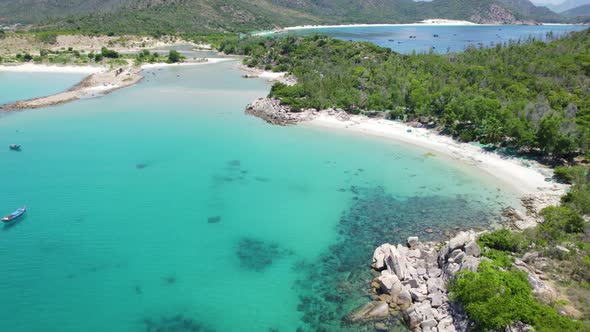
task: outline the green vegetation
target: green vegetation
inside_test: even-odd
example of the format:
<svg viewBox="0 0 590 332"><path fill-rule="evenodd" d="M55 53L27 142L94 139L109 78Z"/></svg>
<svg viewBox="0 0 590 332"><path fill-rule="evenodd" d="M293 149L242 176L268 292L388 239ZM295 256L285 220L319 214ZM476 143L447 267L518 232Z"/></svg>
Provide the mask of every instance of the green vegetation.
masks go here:
<svg viewBox="0 0 590 332"><path fill-rule="evenodd" d="M454 299L462 303L468 315L475 323L478 331L499 330L517 321L532 325L538 331L582 331L582 324L559 315L555 309L536 300L533 296L531 287L528 283L526 273L513 268L507 268L503 266L499 266L492 262L483 261L480 265L477 272L465 271L459 273L457 277L450 285L450 290Z"/></svg>
<svg viewBox="0 0 590 332"><path fill-rule="evenodd" d="M587 165L556 168L556 176L561 180L572 184L569 193L563 197L561 206L547 207L540 212L545 221L534 228L518 233L504 229L485 234L478 239L478 243L483 249L482 255L492 260L481 265L477 273L468 272L463 274L452 286L456 299L464 305L469 315L478 325L480 329L496 329L517 320L533 325L538 331L581 331L590 329L590 223L583 219L589 213L590 181ZM533 299L530 294L530 288L522 285L522 274L511 265L514 257L535 251L539 255L541 264L534 267L544 270L546 275L553 275L557 282L557 286L571 303L564 303L550 299L549 303L542 304ZM580 312L581 322L574 322L558 315L554 309L548 306L561 306L567 304L574 306Z"/></svg>
<svg viewBox="0 0 590 332"><path fill-rule="evenodd" d="M0 11L5 22L33 23L42 22L39 29L68 29L86 33L93 32L108 34L144 33L155 34L240 32L272 29L277 26L288 26L308 24L363 23L409 23L435 17L440 18L474 21L480 23L498 22L511 23L526 21L563 22L567 19L542 7L536 7L527 0L438 0L431 2L415 2L411 0L338 0L326 1L304 0L293 1L277 0L243 0L239 1L217 0L183 1L123 0L86 0L54 1L14 0L0 2Z"/></svg>
<svg viewBox="0 0 590 332"><path fill-rule="evenodd" d="M167 62L170 63L175 63L180 62L183 58L178 51L174 50L170 50L169 53Z"/></svg>
<svg viewBox="0 0 590 332"><path fill-rule="evenodd" d="M391 117L437 126L444 132L464 141L475 141L519 150L523 152L556 157L570 157L587 151L590 125L590 32L586 30L549 43L532 40L511 42L491 48L479 49L472 48L463 53L450 55L426 54L401 55L369 43L354 43L341 41L318 35L307 37L229 39L222 42L219 49L227 53L248 55L245 65L277 71L290 71L300 82L294 86L274 85L270 94L294 109L339 107L353 113L361 111L390 111Z"/></svg>
<svg viewBox="0 0 590 332"><path fill-rule="evenodd" d="M110 65L115 66L128 64L128 60L132 60L138 66L144 63L161 63L168 62L170 58L155 53L151 54L148 50L143 50L137 54L122 54L103 46L100 53L92 53L84 54L84 51L79 51L72 48L60 50L56 50L40 49L38 55L32 55L28 53L19 53L11 57L9 56L0 58L0 63L32 62L36 63L53 64L71 64L78 65L91 64ZM185 58L181 57L178 61L182 61Z"/></svg>

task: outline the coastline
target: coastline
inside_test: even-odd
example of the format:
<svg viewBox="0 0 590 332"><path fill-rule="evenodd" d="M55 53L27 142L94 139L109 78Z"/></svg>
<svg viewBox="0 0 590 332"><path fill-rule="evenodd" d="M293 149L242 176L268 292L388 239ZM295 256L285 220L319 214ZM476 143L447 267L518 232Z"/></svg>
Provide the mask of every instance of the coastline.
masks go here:
<svg viewBox="0 0 590 332"><path fill-rule="evenodd" d="M265 36L288 31L297 30L324 29L350 28L375 27L398 27L433 26L494 26L511 25L509 24L505 24L477 23L468 21L439 19L427 19L422 21L413 23L405 23L389 24L385 23L379 24L343 24L311 25L291 26L278 29L253 33L254 36ZM550 23L538 23L538 25L545 25L549 26L554 25L585 25L583 24ZM515 24L519 26L523 24Z"/></svg>
<svg viewBox="0 0 590 332"><path fill-rule="evenodd" d="M352 133L384 138L411 145L444 155L456 160L476 167L510 186L518 193L522 195L528 195L540 191L557 191L562 195L566 187L556 183L546 182L545 179L552 176L552 170L534 161L528 161L524 162L516 158L510 157L505 157L493 152L488 152L475 145L455 141L452 137L438 134L434 130L413 127L402 122L384 119L375 119L360 115L351 115L348 120L339 119L322 111L320 115L302 124L314 127L337 130Z"/></svg>
<svg viewBox="0 0 590 332"><path fill-rule="evenodd" d="M42 64L25 64L9 66L4 65L0 67L0 72L16 72L33 73L37 72L60 73L76 73L89 74L83 80L70 89L53 95L32 98L26 100L22 100L0 106L0 110L6 112L27 109L35 109L58 105L85 98L95 97L107 94L117 90L135 85L143 79L142 71L146 69L166 67L172 67L202 65L216 63L233 60L230 58L207 58L203 61L178 63L170 64L164 63L145 64L140 66L122 66L116 69L110 69L105 66L77 66L73 65L55 66Z"/></svg>
<svg viewBox="0 0 590 332"><path fill-rule="evenodd" d="M535 161L519 159L515 157L504 156L494 152L488 152L476 145L455 141L452 137L440 134L433 129L417 128L405 123L381 118L370 118L364 115L350 115L341 110L330 109L321 111L313 110L306 110L297 113L291 112L278 101L273 99L263 98L255 101L246 108L246 113L259 117L271 124L280 125L290 125L295 124L365 136L376 137L413 146L436 153L465 165L474 167L486 175L498 181L504 187L509 189L520 198L526 213L513 210L508 215L511 226L517 229L523 229L535 226L538 222L538 212L545 207L559 204L561 198L569 187L568 185L545 181L553 176L553 170Z"/></svg>
<svg viewBox="0 0 590 332"><path fill-rule="evenodd" d="M90 65L86 66L64 65L49 65L45 64L23 63L25 64L9 65L0 65L0 72L24 72L33 73L37 72L48 73L65 73L88 74L93 74L101 72L107 71L107 67L103 66L92 66Z"/></svg>
<svg viewBox="0 0 590 332"><path fill-rule="evenodd" d="M144 64L140 66L142 70L143 69L159 68L168 67L179 67L190 66L210 64L231 61L235 59L231 58L205 58L205 61L182 62L178 63L162 63Z"/></svg>
<svg viewBox="0 0 590 332"><path fill-rule="evenodd" d="M287 31L296 30L321 29L342 28L371 27L393 27L416 26L484 26L490 24L480 24L472 22L456 20L434 19L428 19L420 22L410 23L388 23L366 24L362 23L352 24L348 24L306 25L285 27L273 30L261 31L253 33L251 34L255 36L264 36Z"/></svg>
<svg viewBox="0 0 590 332"><path fill-rule="evenodd" d="M536 226L540 221L538 213L547 206L558 205L562 197L570 186L544 180L553 176L553 170L535 161L527 160L521 160L515 157L504 156L494 152L487 152L480 147L472 144L459 142L448 136L440 134L433 130L424 128L416 128L402 122L383 119L375 119L360 115L350 116L348 120L321 111L320 115L302 124L309 126L360 135L372 136L413 146L440 154L452 160L475 168L491 178L498 180L502 187L507 188L518 196L526 211L518 211L515 206L504 211L507 223L511 228L521 230Z"/></svg>
<svg viewBox="0 0 590 332"><path fill-rule="evenodd" d="M283 28L283 30L300 30L305 29L328 28L355 27L372 27L405 26L455 26L478 25L485 25L468 21L458 20L434 19L428 19L419 22L411 23L385 24L387 23L379 24L345 24L337 25L339 24L331 25L308 25L288 27Z"/></svg>

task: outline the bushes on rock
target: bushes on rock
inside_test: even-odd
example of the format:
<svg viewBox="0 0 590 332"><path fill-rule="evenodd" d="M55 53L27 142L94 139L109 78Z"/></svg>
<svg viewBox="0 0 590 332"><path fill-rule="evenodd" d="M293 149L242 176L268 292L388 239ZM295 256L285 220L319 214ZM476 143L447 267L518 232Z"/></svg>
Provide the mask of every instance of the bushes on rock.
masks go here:
<svg viewBox="0 0 590 332"><path fill-rule="evenodd" d="M551 206L541 210L541 217L542 215L545 221L538 226L538 236L549 244L554 244L568 240L568 234L583 232L584 224L584 220L574 211L571 208L560 206L561 207Z"/></svg>
<svg viewBox="0 0 590 332"><path fill-rule="evenodd" d="M452 298L462 303L468 315L476 324L478 331L499 330L517 321L532 325L539 331L580 331L582 327L581 323L561 316L551 307L541 304L533 298L531 288L528 283L526 273L513 269L501 269L492 262L482 261L477 272L464 271L459 273L457 277L450 285Z"/></svg>
<svg viewBox="0 0 590 332"><path fill-rule="evenodd" d="M518 252L526 246L527 242L521 234L514 233L507 229L503 229L484 234L479 238L477 242L482 248L486 247L497 250L503 251Z"/></svg>

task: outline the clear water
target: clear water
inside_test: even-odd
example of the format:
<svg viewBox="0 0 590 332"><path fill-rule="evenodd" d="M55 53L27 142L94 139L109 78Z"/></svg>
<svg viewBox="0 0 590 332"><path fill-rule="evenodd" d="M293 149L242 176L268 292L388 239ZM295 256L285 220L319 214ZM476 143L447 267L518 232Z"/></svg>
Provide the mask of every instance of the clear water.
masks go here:
<svg viewBox="0 0 590 332"><path fill-rule="evenodd" d="M305 127L274 127L243 113L244 104L267 93L269 86L262 81L241 79L235 62L149 71L141 84L100 98L83 100L57 107L3 115L0 119L0 145L22 144L22 153L0 149L0 208L5 214L25 204L30 210L17 224L0 228L2 273L0 294L0 330L16 332L55 331L183 331L191 330L244 331L293 331L298 327L313 330L322 324L332 330L344 329L340 319L351 309L367 300L364 283L373 246L385 241L398 241L410 234L422 234L425 228L433 228L430 237L441 237L445 229L487 224L501 206L513 202L514 197L474 170L423 151L380 140ZM318 325L318 314L328 311L333 315ZM323 298L339 294L347 299L336 301ZM349 295L339 286L349 284Z"/></svg>
<svg viewBox="0 0 590 332"><path fill-rule="evenodd" d="M63 91L68 89L80 81L85 76L84 74L44 73L0 72L0 105L21 100L50 95Z"/></svg>
<svg viewBox="0 0 590 332"><path fill-rule="evenodd" d="M493 25L457 26L416 26L401 25L397 26L338 27L294 30L287 32L304 35L326 34L339 39L357 41L368 41L383 47L387 47L401 53L424 52L432 51L439 53L459 52L470 46L492 46L499 43L503 43L513 40L525 39L530 36L540 40L546 40L547 33L551 33L555 36L561 36L569 32L585 30L588 26L572 25L559 25L527 26L521 25L509 26L505 25L499 26ZM409 38L413 35L417 38Z"/></svg>

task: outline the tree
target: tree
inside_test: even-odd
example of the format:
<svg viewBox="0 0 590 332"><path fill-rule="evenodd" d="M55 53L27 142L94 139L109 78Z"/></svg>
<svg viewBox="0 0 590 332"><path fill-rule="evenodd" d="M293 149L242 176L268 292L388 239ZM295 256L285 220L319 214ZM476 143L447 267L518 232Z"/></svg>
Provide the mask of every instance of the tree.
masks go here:
<svg viewBox="0 0 590 332"><path fill-rule="evenodd" d="M120 55L116 51L108 49L109 48L103 47L101 49L101 55L106 58L119 58Z"/></svg>
<svg viewBox="0 0 590 332"><path fill-rule="evenodd" d="M170 50L169 53L168 58L168 62L171 63L176 63L180 61L181 60L181 56L179 52L175 50Z"/></svg>

